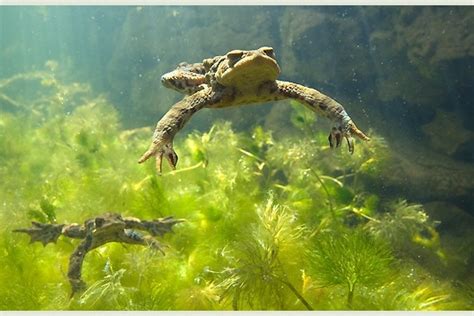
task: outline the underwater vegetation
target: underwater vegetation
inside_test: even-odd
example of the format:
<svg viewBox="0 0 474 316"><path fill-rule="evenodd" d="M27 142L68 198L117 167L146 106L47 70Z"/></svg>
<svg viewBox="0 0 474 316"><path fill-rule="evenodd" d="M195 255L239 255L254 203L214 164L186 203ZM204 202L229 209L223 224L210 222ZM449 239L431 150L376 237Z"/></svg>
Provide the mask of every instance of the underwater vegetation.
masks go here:
<svg viewBox="0 0 474 316"><path fill-rule="evenodd" d="M468 278L453 278L450 270L469 272L463 264L473 246L472 236L466 236L458 248L446 247L436 221L431 220L422 204L380 195L371 190L373 182L390 161L391 152L383 139L372 132L370 144L359 143L354 154L328 148L326 129L317 127L319 119L301 106L290 102L292 133L277 137L271 131L258 125L248 132L236 132L229 122L220 121L204 132L182 133L175 141L175 149L182 157L175 171L165 167L161 176L156 175L153 164L137 165L137 156L148 143L151 128L123 130L117 112L105 96L96 95L88 85L65 82L55 73L56 63L49 62L46 70L21 74L0 81L0 221L0 310L87 310L92 309L137 310L343 310L418 310L473 309L473 287ZM108 211L144 220L171 216L185 220L173 227L173 232L158 238L165 255L148 247L119 243L109 243L90 251L83 262L82 277L88 287L72 295L67 273L70 255L82 241L61 237L54 243L28 243L29 237L12 231L30 226L31 220L46 225L81 223Z"/></svg>

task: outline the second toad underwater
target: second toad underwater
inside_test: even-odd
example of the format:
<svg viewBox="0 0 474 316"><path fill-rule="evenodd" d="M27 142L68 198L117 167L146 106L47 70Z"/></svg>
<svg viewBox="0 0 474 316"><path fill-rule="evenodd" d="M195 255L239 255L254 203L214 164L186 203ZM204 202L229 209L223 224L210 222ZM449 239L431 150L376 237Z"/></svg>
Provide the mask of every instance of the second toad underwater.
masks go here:
<svg viewBox="0 0 474 316"><path fill-rule="evenodd" d="M170 109L157 124L153 135L153 139L149 148L141 157L138 162L142 163L155 155L157 172L161 173L163 156L167 159L171 167L175 169L178 159L177 155L173 148L173 139L177 132L181 129L194 113L203 108L219 108L289 99L295 100L303 104L313 111L331 120L335 125L328 136L330 147L336 147L340 145L342 138L346 138L350 153L354 152L354 141L352 134L366 141L370 138L358 129L341 104L329 97L314 89L291 82L276 80L281 71L276 59L273 48L269 47L262 47L256 50L247 51L243 50L232 50L225 55L206 59L201 63L190 64L181 62L175 70L162 76L161 82L167 87L189 95L173 105Z"/></svg>

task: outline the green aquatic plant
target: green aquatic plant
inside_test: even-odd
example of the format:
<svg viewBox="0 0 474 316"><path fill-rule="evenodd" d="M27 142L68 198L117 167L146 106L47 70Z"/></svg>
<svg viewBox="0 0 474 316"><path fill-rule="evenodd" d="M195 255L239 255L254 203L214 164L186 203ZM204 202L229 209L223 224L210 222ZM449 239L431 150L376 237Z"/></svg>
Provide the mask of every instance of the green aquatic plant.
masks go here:
<svg viewBox="0 0 474 316"><path fill-rule="evenodd" d="M347 293L347 306L352 309L354 296L356 289L363 287L374 287L386 281L387 277L391 272L390 265L394 260L387 245L360 231L348 232L337 231L327 232L315 236L315 242L308 252L308 258L311 262L311 270L313 278L322 286L336 286L340 285L346 287Z"/></svg>
<svg viewBox="0 0 474 316"><path fill-rule="evenodd" d="M444 240L421 206L400 202L390 206L385 196L371 191L366 178L376 179L390 155L383 140L371 133L372 142L358 145L354 154L329 148L324 130L314 124L315 116L299 105L291 111L291 133L279 133L257 125L250 131L237 132L230 123L220 121L204 132L192 131L175 139L175 149L181 158L176 171L165 167L161 176L156 176L153 164L136 165L137 154L148 144L151 131L147 128L123 130L116 110L106 97L94 94L89 86L78 83L64 83L59 74L60 67L50 63L48 70L20 75L1 81L0 95L0 219L3 223L0 233L0 309L102 309L125 310L256 309L346 309L349 301L353 309L444 309L469 306L469 297L450 285L448 278L434 277L434 269L416 260L405 260L425 250L435 254ZM28 244L27 239L10 231L27 226L31 220L47 225L79 223L111 210L140 218L166 217L171 214L186 220L173 235L164 235L166 257L147 248L110 243L89 253L84 261L83 276L93 286L70 301L70 289L66 276L70 255L78 244L66 238L59 238L55 245ZM104 261L114 268L104 272Z"/></svg>
<svg viewBox="0 0 474 316"><path fill-rule="evenodd" d="M45 196L40 200L39 204L39 208L37 207L31 207L28 211L28 217L33 220L43 223L52 223L52 224L56 223L56 212L55 210L56 208L52 202Z"/></svg>
<svg viewBox="0 0 474 316"><path fill-rule="evenodd" d="M305 230L304 226L298 226L289 211L274 203L271 197L264 206L257 209L258 221L253 226L249 236L242 236L242 239L227 248L223 249L222 255L229 261L229 265L220 274L221 281L217 284L223 291L223 299L231 295L233 309L237 310L245 306L261 309L287 309L288 297L285 293L289 291L308 310L314 309L297 289L288 276L287 272L295 262L295 257L291 259L285 256L302 250L301 237Z"/></svg>
<svg viewBox="0 0 474 316"><path fill-rule="evenodd" d="M93 98L91 86L85 84L76 82L70 83L65 83L58 70L59 65L55 61L52 60L45 62L44 69L30 72L20 73L8 78L0 80L0 109L6 112L27 114L36 119L41 119L57 117L63 110L68 111L72 110L83 102L85 98ZM21 91L21 93L16 92Z"/></svg>
<svg viewBox="0 0 474 316"><path fill-rule="evenodd" d="M366 289L361 292L361 297L364 301L356 306L357 309L402 310L408 310L413 311L418 310L427 311L450 310L470 309L463 298L463 293L454 289L450 281L441 280L437 277L432 275L427 271L408 260L404 260L397 263L396 271L389 280L375 289L369 290Z"/></svg>
<svg viewBox="0 0 474 316"><path fill-rule="evenodd" d="M422 205L418 204L410 204L404 200L399 200L389 204L387 208L389 210L384 214L379 216L379 220L370 222L365 227L370 233L391 243L397 252L410 253L416 253L421 248L432 250L442 262L445 260L445 255L440 243L440 236L436 229L438 223L431 220L424 210Z"/></svg>
<svg viewBox="0 0 474 316"><path fill-rule="evenodd" d="M79 298L78 303L83 306L94 309L108 309L122 305L127 304L130 299L130 292L134 292L135 288L128 288L123 286L122 281L123 276L126 270L122 268L116 271L113 268L109 259L105 265L103 270L104 272L104 276L102 280L97 281L88 288Z"/></svg>

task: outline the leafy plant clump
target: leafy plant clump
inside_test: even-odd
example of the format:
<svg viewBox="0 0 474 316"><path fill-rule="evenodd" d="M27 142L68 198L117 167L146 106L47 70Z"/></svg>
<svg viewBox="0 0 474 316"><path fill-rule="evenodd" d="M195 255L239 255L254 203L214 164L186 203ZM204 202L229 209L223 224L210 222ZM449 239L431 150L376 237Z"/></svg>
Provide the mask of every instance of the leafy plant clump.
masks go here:
<svg viewBox="0 0 474 316"><path fill-rule="evenodd" d="M268 308L275 309L282 309L291 302L284 302L289 298L291 293L300 305L292 308L303 308L313 310L311 304L306 300L295 286L289 276L288 272L296 270L301 262L296 258L286 257L304 249L304 239L305 227L296 223L289 210L275 204L271 196L266 204L257 208L258 222L251 225L250 229L244 229L241 239L223 250L222 254L228 265L219 274L219 281L218 285L224 292L223 298L231 297L233 310L253 308L264 309Z"/></svg>
<svg viewBox="0 0 474 316"><path fill-rule="evenodd" d="M318 120L294 104L291 133L281 137L274 136L271 130L257 126L251 131L235 132L229 122L217 122L205 133L194 132L177 137L175 148L181 158L177 170L165 169L162 176L156 176L153 164L137 165L136 159L148 145L151 127L123 131L116 111L105 97L95 95L89 86L76 83L63 83L51 61L47 70L22 74L0 81L0 217L3 224L0 229L0 309L17 310L109 309L116 310L211 310L253 309L257 310L364 309L407 309L411 310L469 308L469 297L456 289L449 279L434 275L424 263L416 260L420 252L431 252L439 259L441 237L421 206L406 202L393 202L391 198L369 192L364 183L364 175L376 175L383 166L389 153L383 140L373 135L370 144L357 144L355 155L328 148L326 131L316 132L313 123ZM30 221L71 224L110 211L139 218L157 218L171 215L187 220L164 238L166 257L135 245L110 243L89 253L82 266L83 278L90 288L71 299L66 273L70 254L77 246L77 241L59 238L56 244L29 244L26 236L11 233L16 228L29 226Z"/></svg>
<svg viewBox="0 0 474 316"><path fill-rule="evenodd" d="M341 285L347 288L347 306L352 309L354 294L359 287L373 287L385 283L391 272L391 265L393 258L387 245L363 232L356 230L355 231L345 232L332 231L318 236L314 245L309 252L309 259L312 265L312 271L316 281L323 286L332 286Z"/></svg>

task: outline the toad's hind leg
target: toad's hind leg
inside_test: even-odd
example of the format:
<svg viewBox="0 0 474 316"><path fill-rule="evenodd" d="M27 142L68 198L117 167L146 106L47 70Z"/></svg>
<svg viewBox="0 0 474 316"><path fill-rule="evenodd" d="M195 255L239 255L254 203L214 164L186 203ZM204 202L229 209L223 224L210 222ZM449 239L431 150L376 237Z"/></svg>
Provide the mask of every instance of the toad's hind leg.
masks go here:
<svg viewBox="0 0 474 316"><path fill-rule="evenodd" d="M149 159L151 156L155 156L156 160L156 166L158 173L161 173L163 156L167 159L171 167L174 169L177 163L178 157L173 148L173 139L177 132L182 129L185 124L191 117L195 113L204 107L208 107L218 105L221 100L217 94L209 87L208 87L191 95L185 98L174 105L170 109L157 124L153 135L153 139L149 148L141 157L138 162L142 163Z"/></svg>
<svg viewBox="0 0 474 316"><path fill-rule="evenodd" d="M353 153L354 149L354 141L351 135L354 135L363 140L367 141L371 139L361 131L357 127L345 110L343 106L331 98L314 89L310 88L294 83L282 81L277 81L276 84L275 92L280 99L293 99L303 104L313 111L322 115L328 118L335 123L328 137L330 147L337 147L340 145L342 138L346 138L350 153Z"/></svg>

